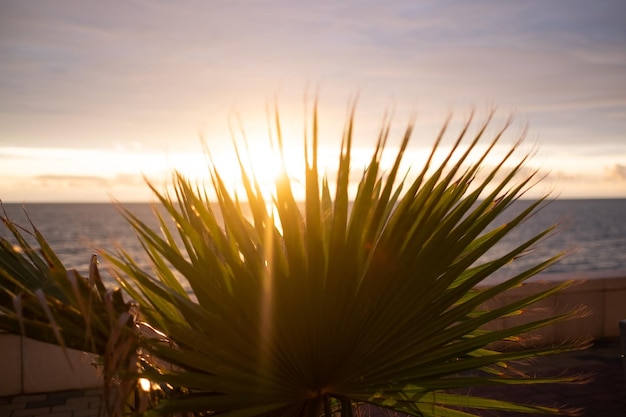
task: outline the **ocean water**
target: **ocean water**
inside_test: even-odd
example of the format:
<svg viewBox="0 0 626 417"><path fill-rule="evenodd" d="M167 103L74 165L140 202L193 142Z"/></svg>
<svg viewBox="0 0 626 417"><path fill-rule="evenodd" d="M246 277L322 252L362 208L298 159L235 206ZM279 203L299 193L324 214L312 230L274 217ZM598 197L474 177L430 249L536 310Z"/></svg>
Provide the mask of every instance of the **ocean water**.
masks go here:
<svg viewBox="0 0 626 417"><path fill-rule="evenodd" d="M521 242L553 224L559 224L558 231L539 245L532 253L515 261L509 268L502 271L501 275L514 273L562 250L569 250L565 258L545 272L542 276L600 277L617 273L626 273L626 199L591 200L555 200L538 212L503 240L484 259L503 253ZM4 209L9 218L21 225L28 226L30 219L43 235L68 268L75 268L85 275L91 255L97 247L113 251L119 244L145 267L149 267L149 262L132 230L114 205L97 204L4 204ZM150 204L135 203L123 205L151 225L156 226ZM520 201L511 210L511 215L526 206L530 202ZM2 225L0 233L5 238L9 237L8 231ZM494 280L501 276L496 274Z"/></svg>
<svg viewBox="0 0 626 417"><path fill-rule="evenodd" d="M31 230L30 221L38 229L67 268L74 268L86 276L91 255L98 249L105 249L113 252L117 247L121 247L140 261L143 266L149 266L148 260L133 230L121 214L119 208L112 204L104 203L51 203L22 205L18 204L3 204L7 217L19 225ZM158 226L152 214L152 208L150 204L135 203L123 205L152 226ZM3 226L0 230L0 235L12 241L10 234Z"/></svg>

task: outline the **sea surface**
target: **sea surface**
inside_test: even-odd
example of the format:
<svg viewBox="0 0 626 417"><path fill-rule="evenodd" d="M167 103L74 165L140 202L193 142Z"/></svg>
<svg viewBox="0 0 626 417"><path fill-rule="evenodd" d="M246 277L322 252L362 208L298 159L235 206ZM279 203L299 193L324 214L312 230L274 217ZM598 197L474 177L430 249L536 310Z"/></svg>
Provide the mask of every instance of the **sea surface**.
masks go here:
<svg viewBox="0 0 626 417"><path fill-rule="evenodd" d="M626 275L626 199L555 200L536 213L497 245L485 258L497 256L553 224L559 224L557 232L541 243L532 253L517 260L499 274L503 276L519 271L563 250L569 253L557 264L549 268L542 276L580 277L591 278L621 274ZM117 208L111 204L3 204L6 216L17 223L28 228L30 219L46 239L68 268L74 268L86 275L91 254L99 247L113 252L118 245L132 255L145 267L149 269L149 262L132 230ZM151 225L156 226L150 204L136 203L123 205ZM531 203L519 200L510 211L511 215ZM0 225L0 236L10 238L7 229ZM507 219L505 215L499 225Z"/></svg>

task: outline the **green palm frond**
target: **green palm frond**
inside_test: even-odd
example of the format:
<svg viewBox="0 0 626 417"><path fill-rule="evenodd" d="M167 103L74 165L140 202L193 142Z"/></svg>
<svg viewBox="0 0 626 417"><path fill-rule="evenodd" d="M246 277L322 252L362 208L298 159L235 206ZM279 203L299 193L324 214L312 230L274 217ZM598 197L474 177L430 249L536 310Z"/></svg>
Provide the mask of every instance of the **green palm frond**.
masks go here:
<svg viewBox="0 0 626 417"><path fill-rule="evenodd" d="M546 202L540 199L506 223L491 229L497 218L533 184L534 175L522 176L526 155L516 161L516 146L492 169L483 163L506 129L499 131L476 160L474 156L490 122L483 123L474 137L467 137L472 123L470 118L443 165L432 166L433 157L448 126L444 127L427 163L414 179L399 176L413 128L408 126L391 170L383 172L381 160L390 128L384 125L371 160L364 171L355 196L349 196L354 121L350 118L345 129L333 195L329 179L319 175L317 117L314 113L311 140L304 144L306 201L296 202L288 174L284 169L270 202L240 157L241 170L250 217L215 168L211 172L218 208L204 192L180 174L174 176L173 195L152 189L178 228L172 231L161 220L162 236L128 211L124 212L153 261L154 272L142 271L128 255L107 256L118 271L120 284L139 302L146 320L159 326L174 343L170 347L149 340L146 348L162 359L175 365L175 371L163 371L148 377L160 382L189 388L189 395L163 400L151 413L211 411L236 416L273 415L316 415L338 412L348 416L358 404L371 404L416 415L470 415L458 408L524 411L530 413L560 413L564 410L510 404L493 400L461 396L447 391L470 386L573 381L569 378L532 380L507 371L503 363L574 348L569 345L508 352L488 350L493 344L576 316L574 311L500 330L487 330L489 323L517 312L571 285L564 283L490 311L483 308L487 302L559 261L561 252L491 288L478 289L479 284L529 250L552 232L551 228L521 243L500 258L481 263L481 257ZM279 151L283 142L278 116L275 127ZM479 369L485 375L467 376L468 371ZM176 276L191 290L187 294L178 283Z"/></svg>
<svg viewBox="0 0 626 417"><path fill-rule="evenodd" d="M209 166L213 193L175 172L170 191L162 192L149 184L160 205L155 212L159 232L128 210L122 209L153 265L148 271L121 248L118 253L104 253L121 289L112 297L97 278L90 282L66 271L41 236L37 236L45 257L37 257L11 222L6 222L25 249L18 253L5 242L0 255L2 295L21 308L3 307L0 326L18 333L20 325L40 339L85 349L103 355L104 366L133 385L139 375L166 389L145 413L149 415L214 413L226 416L350 416L361 407L377 407L420 416L470 416L483 409L545 414L568 414L568 409L524 405L463 394L464 389L479 386L577 382L575 377L531 378L510 369L510 363L581 347L575 343L531 348L499 349L516 345L520 335L576 317L578 310L521 322L510 327L492 326L498 319L524 313L536 303L570 286L568 281L492 308L485 307L493 300L559 261L562 251L489 287L481 284L549 237L555 228L546 229L495 258L483 259L501 240L549 201L542 197L500 224L502 216L537 181L535 173L525 174L527 155L519 156L519 141L493 167L485 163L509 125L486 138L491 119L476 127L470 116L443 162L433 162L449 126L445 123L426 162L413 176L403 171L413 127L407 126L390 169L381 162L392 127L384 123L371 158L352 196L351 191L354 111L349 118L342 139L336 179L321 175L317 109L303 145L304 201L298 201L285 162L271 197L265 194L237 148L245 196L234 194L213 164ZM144 324L167 336L143 337L129 317L127 334L133 342L116 359L133 358L138 350L153 360L125 373L107 355L118 332L111 324L132 310ZM277 113L274 128L276 151L282 155L284 138ZM122 291L134 301L132 309L121 298ZM91 330L81 336L78 329L85 326Z"/></svg>

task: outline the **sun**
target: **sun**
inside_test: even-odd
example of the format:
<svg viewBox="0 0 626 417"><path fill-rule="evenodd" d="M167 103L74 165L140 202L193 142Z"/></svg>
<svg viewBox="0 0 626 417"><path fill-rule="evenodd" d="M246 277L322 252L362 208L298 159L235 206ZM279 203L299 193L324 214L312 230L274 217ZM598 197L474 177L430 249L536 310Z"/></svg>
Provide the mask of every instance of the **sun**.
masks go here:
<svg viewBox="0 0 626 417"><path fill-rule="evenodd" d="M247 169L247 173L251 178L255 178L262 188L273 187L276 181L286 168L286 163L283 163L283 159L279 151L269 146L258 146L258 145L248 149L242 157L244 168L248 165ZM293 158L295 155L288 154L286 157Z"/></svg>
<svg viewBox="0 0 626 417"><path fill-rule="evenodd" d="M209 150L209 154L203 153L180 155L174 159L174 168L192 180L199 183L210 184L211 180L211 172L214 168L226 186L237 195L239 199L245 200L246 196L243 178L243 174L250 180L256 181L263 198L270 202L275 193L276 181L285 173L294 185L296 194L300 180L304 176L305 168L303 150L283 148L283 152L273 147L268 143L264 144L260 142L247 146L239 146L228 149ZM240 161L236 155L239 154Z"/></svg>

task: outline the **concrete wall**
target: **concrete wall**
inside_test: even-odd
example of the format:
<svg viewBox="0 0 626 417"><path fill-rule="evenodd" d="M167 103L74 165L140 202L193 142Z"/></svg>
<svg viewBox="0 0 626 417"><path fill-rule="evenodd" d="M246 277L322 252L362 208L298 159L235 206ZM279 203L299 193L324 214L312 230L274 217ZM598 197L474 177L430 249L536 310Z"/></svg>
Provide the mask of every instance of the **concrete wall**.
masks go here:
<svg viewBox="0 0 626 417"><path fill-rule="evenodd" d="M556 313L581 305L587 306L591 312L589 316L540 330L525 340L529 343L554 343L564 339L574 339L588 337L595 339L619 337L619 321L626 318L626 273L598 276L574 276L568 275L556 276L552 275L545 277L546 283L540 277L498 299L492 300L490 307L495 307L502 302L508 302L560 281L575 278L578 284L564 292L536 304L533 308L521 315L502 319L494 324L495 327L511 326L524 321ZM93 358L83 352L68 350L71 366L59 347L22 337L0 332L0 397L24 394L102 387L102 378L91 364Z"/></svg>
<svg viewBox="0 0 626 417"><path fill-rule="evenodd" d="M92 364L93 356L79 351L68 349L69 363L62 349L57 346L33 340L28 338L0 332L0 397L16 395L101 387L103 383L101 376Z"/></svg>
<svg viewBox="0 0 626 417"><path fill-rule="evenodd" d="M610 274L570 274L538 276L530 280L521 287L511 290L487 304L490 309L498 306L532 294L564 281L575 280L575 285L566 290L537 303L519 315L501 319L494 323L492 328L504 328L527 322L531 320L563 313L579 307L586 311L586 315L577 319L563 322L530 333L522 340L529 345L553 344L566 340L589 338L594 340L606 338L620 338L619 321L626 319L626 271Z"/></svg>

